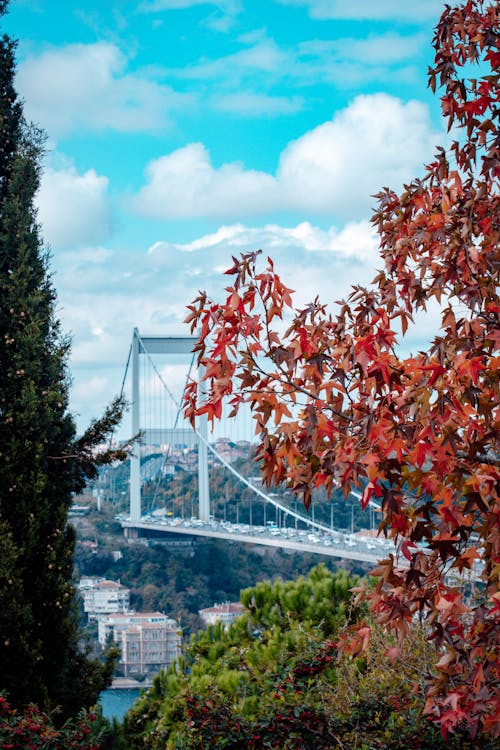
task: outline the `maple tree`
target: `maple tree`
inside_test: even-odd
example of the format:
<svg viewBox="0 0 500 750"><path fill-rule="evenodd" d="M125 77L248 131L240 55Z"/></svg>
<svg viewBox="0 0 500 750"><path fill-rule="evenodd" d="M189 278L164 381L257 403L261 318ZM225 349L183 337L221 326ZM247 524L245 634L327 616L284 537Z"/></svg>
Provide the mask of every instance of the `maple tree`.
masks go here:
<svg viewBox="0 0 500 750"><path fill-rule="evenodd" d="M499 221L500 136L499 127L499 3L471 0L445 7L434 33L435 62L429 71L429 86L443 88L442 109L454 138L449 149L439 148L425 175L406 184L401 195L385 188L377 195L378 207L372 220L377 229L383 267L367 289L357 285L332 315L318 299L303 309L293 310L292 291L284 285L269 258L266 269L259 270L257 252L242 255L226 273L233 277L223 304L212 301L202 292L191 306L187 322L200 333L196 349L207 393L199 403L197 383L187 385L184 411L191 419L205 412L211 420L221 417L224 399L230 401L233 415L244 402L251 406L259 439L257 454L266 483L285 483L309 506L314 487L362 489L362 506L375 498L382 506L381 530L395 540L395 551L372 571L378 584L365 595L377 620L403 638L412 619L421 618L437 646L436 675L429 683L425 712L440 724L443 735L466 723L473 737L479 731L500 735L499 661L500 565L499 374L500 370ZM433 302L441 306L441 324L427 350L403 357L397 349L416 316ZM468 572L481 578L473 601L466 598L466 587L453 584L449 574ZM358 636L339 642L341 649L354 651L367 647L369 631L366 626Z"/></svg>

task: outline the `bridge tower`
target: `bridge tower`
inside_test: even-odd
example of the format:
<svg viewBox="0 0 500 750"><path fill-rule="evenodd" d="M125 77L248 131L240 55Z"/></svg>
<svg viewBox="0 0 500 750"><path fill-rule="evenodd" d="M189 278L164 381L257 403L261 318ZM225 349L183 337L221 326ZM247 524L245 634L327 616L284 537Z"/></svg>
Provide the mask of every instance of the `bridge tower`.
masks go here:
<svg viewBox="0 0 500 750"><path fill-rule="evenodd" d="M140 398L139 375L139 358L141 354L161 354L165 355L184 354L191 354L197 339L193 337L172 337L146 336L140 335L138 329L134 327L132 342L132 435L140 433ZM199 518L204 521L209 521L210 505L208 474L207 430L207 418L204 414L197 422L198 444ZM140 446L136 446L130 458L130 520L139 521L142 515L141 498L140 457Z"/></svg>

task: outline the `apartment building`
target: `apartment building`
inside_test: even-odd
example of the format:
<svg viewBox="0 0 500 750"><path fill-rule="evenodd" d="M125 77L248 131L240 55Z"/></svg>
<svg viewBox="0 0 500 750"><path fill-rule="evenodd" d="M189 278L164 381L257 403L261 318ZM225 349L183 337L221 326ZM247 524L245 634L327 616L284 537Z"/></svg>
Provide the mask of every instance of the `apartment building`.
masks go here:
<svg viewBox="0 0 500 750"><path fill-rule="evenodd" d="M167 668L180 654L182 641L180 630L176 621L159 612L143 613L112 614L98 619L98 642L103 646L111 639L118 645L121 651L120 665L125 676L137 674L151 674Z"/></svg>
<svg viewBox="0 0 500 750"><path fill-rule="evenodd" d="M97 619L99 616L104 615L128 612L130 603L130 590L122 585L118 582L96 577L87 577L81 579L78 585L78 589L83 601L84 611L88 614L89 621Z"/></svg>
<svg viewBox="0 0 500 750"><path fill-rule="evenodd" d="M218 622L222 622L226 630L233 621L245 611L245 607L239 602L226 602L219 604L215 604L211 607L199 610L199 615L205 624L206 625L213 625Z"/></svg>

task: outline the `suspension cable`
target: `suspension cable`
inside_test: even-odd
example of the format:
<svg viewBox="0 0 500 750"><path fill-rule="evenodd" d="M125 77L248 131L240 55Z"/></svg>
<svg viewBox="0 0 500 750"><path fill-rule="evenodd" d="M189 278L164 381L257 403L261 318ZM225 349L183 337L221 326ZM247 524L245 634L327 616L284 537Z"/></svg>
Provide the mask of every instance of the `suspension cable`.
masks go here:
<svg viewBox="0 0 500 750"><path fill-rule="evenodd" d="M305 517L291 509L282 503L270 497L244 477L227 461L223 458L194 425L193 430L199 439L219 462L227 468L236 478L257 495L275 507L292 517L303 522L308 526L329 533L332 531L329 527ZM139 335L139 340L158 378L168 394L178 408L175 421L174 430L177 425L182 406L165 382L157 368ZM195 355L193 354L186 380L186 384L190 377ZM370 507L380 510L380 506L372 501L369 502ZM353 489L350 494L361 498L361 493ZM151 507L156 497L160 481L159 479L155 491L155 493Z"/></svg>
<svg viewBox="0 0 500 750"><path fill-rule="evenodd" d="M176 398L164 380L139 334L138 338L147 357L148 361L166 392L173 402L177 409L173 427L173 432L177 427L182 409L182 404ZM169 444L165 454L164 460L160 468L153 496L146 510L150 513L155 506L156 500L158 493L164 468L165 468L168 461L171 450L171 445ZM195 354L193 353L185 381L185 386L190 378L195 357Z"/></svg>
<svg viewBox="0 0 500 750"><path fill-rule="evenodd" d="M122 398L124 391L125 384L131 358L132 352L132 345L130 345L124 374L121 385L120 394L120 398Z"/></svg>

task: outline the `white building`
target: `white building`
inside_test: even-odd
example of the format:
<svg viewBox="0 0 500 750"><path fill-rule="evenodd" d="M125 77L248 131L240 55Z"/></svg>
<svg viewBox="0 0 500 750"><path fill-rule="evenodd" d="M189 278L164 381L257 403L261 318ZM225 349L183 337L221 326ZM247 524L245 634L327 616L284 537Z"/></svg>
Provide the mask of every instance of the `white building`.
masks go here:
<svg viewBox="0 0 500 750"><path fill-rule="evenodd" d="M104 646L111 639L120 647L121 653L120 663L123 669L124 675L156 673L161 669L165 669L181 654L181 634L176 621L159 612L141 613L113 614L98 619L98 639L100 644Z"/></svg>
<svg viewBox="0 0 500 750"><path fill-rule="evenodd" d="M102 615L118 613L125 613L129 611L130 601L130 590L117 582L95 577L90 577L79 580L78 588L81 596L83 600L84 610L88 615L89 620L93 620Z"/></svg>
<svg viewBox="0 0 500 750"><path fill-rule="evenodd" d="M213 625L218 622L222 622L227 630L229 626L237 617L244 613L245 607L239 602L226 602L221 604L215 604L211 607L199 610L199 615L205 624L206 625Z"/></svg>

